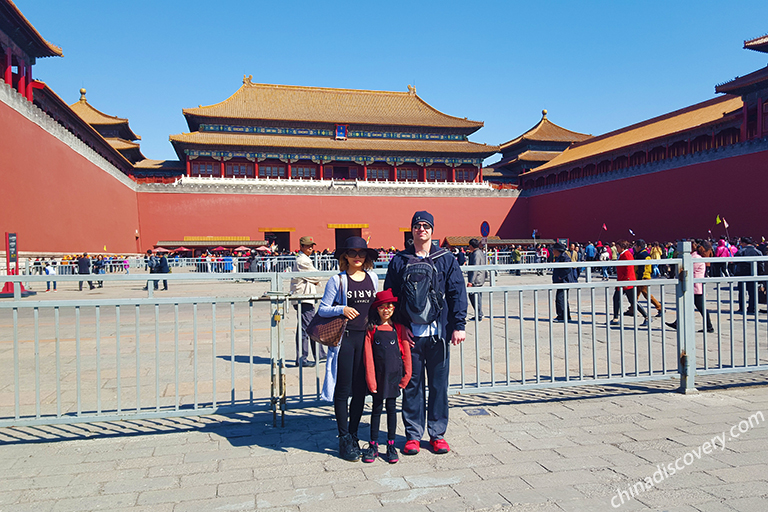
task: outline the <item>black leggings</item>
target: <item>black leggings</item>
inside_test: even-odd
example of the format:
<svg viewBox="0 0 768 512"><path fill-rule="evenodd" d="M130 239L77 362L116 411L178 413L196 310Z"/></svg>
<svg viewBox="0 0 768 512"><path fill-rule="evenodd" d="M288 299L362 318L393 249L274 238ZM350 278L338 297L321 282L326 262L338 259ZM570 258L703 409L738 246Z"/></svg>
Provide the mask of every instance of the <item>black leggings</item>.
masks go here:
<svg viewBox="0 0 768 512"><path fill-rule="evenodd" d="M339 436L343 436L349 433L357 438L358 427L362 416L367 388L363 358L363 351L365 335L365 331L347 331L342 339L337 362L337 379L334 392L334 408ZM351 403L347 404L350 396L352 397Z"/></svg>
<svg viewBox="0 0 768 512"><path fill-rule="evenodd" d="M396 402L396 398L394 397L384 399L379 397L379 395L373 395L372 412L370 422L370 426L371 432L370 436L371 442L378 442L380 422L380 418L384 404L386 404L387 418L387 440L395 440L396 436L397 421Z"/></svg>

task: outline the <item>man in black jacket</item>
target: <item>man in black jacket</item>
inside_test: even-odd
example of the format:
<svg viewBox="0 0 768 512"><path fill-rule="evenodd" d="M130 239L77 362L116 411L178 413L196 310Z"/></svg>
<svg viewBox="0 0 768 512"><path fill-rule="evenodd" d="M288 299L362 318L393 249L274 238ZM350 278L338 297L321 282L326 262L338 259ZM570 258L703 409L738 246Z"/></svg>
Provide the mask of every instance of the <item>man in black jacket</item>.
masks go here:
<svg viewBox="0 0 768 512"><path fill-rule="evenodd" d="M83 275L91 275L91 261L86 252L77 260L78 270L78 274ZM91 290L93 290L94 286L92 281L88 281L88 284ZM79 281L79 290L82 291L83 287L83 281Z"/></svg>
<svg viewBox="0 0 768 512"><path fill-rule="evenodd" d="M745 304L744 295L745 287L748 295L748 305L746 311L747 314L754 314L756 310L756 294L757 282L749 282L739 281L739 308L736 313L744 313L744 308ZM741 238L741 248L736 252L735 257L742 257L763 256L755 247L750 237ZM753 262L739 262L735 264L735 276L750 276L755 275L753 272ZM764 262L757 262L758 274L760 274L761 267L764 267Z"/></svg>
<svg viewBox="0 0 768 512"><path fill-rule="evenodd" d="M408 264L429 258L433 265L437 283L435 289L442 307L439 318L430 323L414 323L411 316L410 325L414 340L411 350L413 374L403 393L402 412L405 427L406 441L403 453L407 455L417 455L426 426L430 439L430 444L434 453L446 453L451 449L444 438L448 422L449 342L456 346L466 339L465 326L467 310L467 299L465 282L457 260L448 252L432 243L434 218L428 211L418 211L412 218L413 245L395 255L389 263L384 289L390 289L398 299L399 313L406 314L405 278ZM425 374L428 382L429 404L425 393Z"/></svg>
<svg viewBox="0 0 768 512"><path fill-rule="evenodd" d="M569 322L571 321L570 310L567 299L567 291L563 289L557 289L555 301L556 311L555 322L564 322L566 314ZM554 284L576 282L575 269L559 267L553 269L552 280ZM552 248L555 263L572 262L571 258L563 245L559 243L555 243Z"/></svg>
<svg viewBox="0 0 768 512"><path fill-rule="evenodd" d="M170 273L170 269L168 260L165 253L162 253L158 260L157 267L157 273L165 274ZM163 283L163 290L166 291L168 290L168 282L164 278ZM158 281L155 281L155 289L159 288L158 287Z"/></svg>

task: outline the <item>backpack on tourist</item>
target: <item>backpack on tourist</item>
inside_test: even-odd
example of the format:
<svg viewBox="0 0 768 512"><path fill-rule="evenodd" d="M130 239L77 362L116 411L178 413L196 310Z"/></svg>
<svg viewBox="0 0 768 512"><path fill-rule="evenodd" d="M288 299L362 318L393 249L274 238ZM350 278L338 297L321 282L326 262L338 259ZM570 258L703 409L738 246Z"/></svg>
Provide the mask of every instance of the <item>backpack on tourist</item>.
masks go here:
<svg viewBox="0 0 768 512"><path fill-rule="evenodd" d="M411 322L415 324L430 324L439 318L443 305L443 294L438 290L437 275L435 260L450 253L446 250L441 248L423 258L404 252L400 253L406 258L406 263L403 278L402 290L404 301L404 308Z"/></svg>

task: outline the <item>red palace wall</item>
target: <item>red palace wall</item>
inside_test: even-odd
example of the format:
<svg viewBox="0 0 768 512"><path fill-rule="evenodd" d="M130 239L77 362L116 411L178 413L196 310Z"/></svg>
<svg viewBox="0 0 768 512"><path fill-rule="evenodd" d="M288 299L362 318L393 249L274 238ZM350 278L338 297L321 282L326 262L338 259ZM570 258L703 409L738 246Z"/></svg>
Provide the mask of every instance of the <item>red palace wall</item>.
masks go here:
<svg viewBox="0 0 768 512"><path fill-rule="evenodd" d="M264 234L259 228L297 228L290 234L292 251L298 248L298 237L305 235L313 236L320 250L335 247L335 229L329 229L327 224L368 224L370 228L361 230L364 238L371 236L370 247L403 247L404 236L400 229L409 227L412 214L418 210L427 210L435 216L435 237L480 235L480 223L489 221L494 235L506 220L515 199L511 197L495 198L476 197L424 198L380 196L318 196L223 194L138 193L142 249L149 248L159 240L183 240L183 236L249 236L251 240L264 240Z"/></svg>
<svg viewBox="0 0 768 512"><path fill-rule="evenodd" d="M109 253L133 253L137 251L135 233L138 228L136 194L132 189L92 163L37 125L31 122L4 103L0 102L0 232L17 232L20 251L51 252L104 252L105 244Z"/></svg>
<svg viewBox="0 0 768 512"><path fill-rule="evenodd" d="M529 197L515 204L513 212L524 202L528 210L528 227L538 229L540 236L546 238L567 237L576 241L643 238L647 241L672 241L683 238L706 238L710 229L714 237L725 236L724 224L714 225L717 215L728 220L730 236L750 236L759 240L763 236L768 237L768 226L764 210L768 188L768 151L764 151L650 174ZM602 231L603 222L607 227L607 231ZM635 238L628 232L634 230Z"/></svg>

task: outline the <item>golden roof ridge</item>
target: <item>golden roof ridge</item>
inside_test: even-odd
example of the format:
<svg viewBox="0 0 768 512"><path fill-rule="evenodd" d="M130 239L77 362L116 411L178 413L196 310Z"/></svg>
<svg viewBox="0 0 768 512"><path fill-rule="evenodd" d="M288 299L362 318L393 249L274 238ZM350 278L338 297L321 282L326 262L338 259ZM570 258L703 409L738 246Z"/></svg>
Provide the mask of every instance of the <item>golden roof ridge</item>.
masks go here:
<svg viewBox="0 0 768 512"><path fill-rule="evenodd" d="M101 123L89 121L84 118L82 118L91 124L128 124L128 119L109 115L102 112L91 105L86 98L86 91L85 87L80 89L81 96L79 100L71 105L70 106L81 118L83 117L78 110L82 108L87 108L98 116L110 121L110 122Z"/></svg>
<svg viewBox="0 0 768 512"><path fill-rule="evenodd" d="M567 129L551 121L547 117L547 109L542 109L542 117L539 122L530 129L514 139L499 145L502 150L512 146L525 139L530 139L540 131L545 124L549 125L557 130L574 135L576 139L585 140L593 136L590 134L586 134ZM580 140L572 142L575 143L581 142Z"/></svg>
<svg viewBox="0 0 768 512"><path fill-rule="evenodd" d="M224 107L238 99L240 94L249 89L281 90L317 93L322 94L340 94L354 96L370 96L403 98L412 97L428 110L442 118L464 124L464 128L474 127L478 129L485 124L481 121L476 121L447 114L430 105L416 93L416 89L409 85L407 91L386 91L363 89L336 88L298 85L270 84L256 83L252 81L252 75L244 77L242 85L231 95L222 101L215 104L182 109L183 115L198 115L205 116L207 111ZM315 119L302 119L307 122L327 122L320 113ZM337 122L344 122L344 119L338 119ZM359 121L350 121L359 124Z"/></svg>

